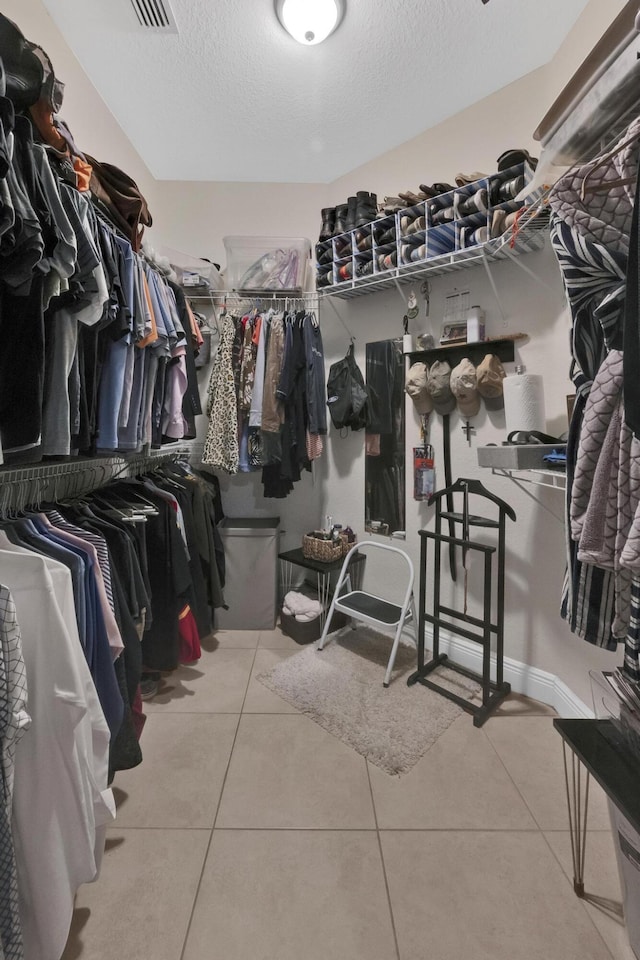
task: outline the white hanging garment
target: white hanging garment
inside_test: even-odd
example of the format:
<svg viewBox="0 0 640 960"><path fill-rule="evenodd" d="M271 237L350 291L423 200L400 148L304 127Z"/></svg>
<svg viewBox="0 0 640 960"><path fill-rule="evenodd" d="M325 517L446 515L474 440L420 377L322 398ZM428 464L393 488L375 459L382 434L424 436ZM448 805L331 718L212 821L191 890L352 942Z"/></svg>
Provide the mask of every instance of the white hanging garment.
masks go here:
<svg viewBox="0 0 640 960"><path fill-rule="evenodd" d="M78 637L70 573L63 565L38 555L3 547L0 551L0 580L11 590L20 624L28 688L28 709L33 722L16 750L13 825L25 953L27 960L59 960L64 950L71 922L75 894L80 884L96 879L104 843L104 826L115 817L115 803L107 782L109 732Z"/></svg>

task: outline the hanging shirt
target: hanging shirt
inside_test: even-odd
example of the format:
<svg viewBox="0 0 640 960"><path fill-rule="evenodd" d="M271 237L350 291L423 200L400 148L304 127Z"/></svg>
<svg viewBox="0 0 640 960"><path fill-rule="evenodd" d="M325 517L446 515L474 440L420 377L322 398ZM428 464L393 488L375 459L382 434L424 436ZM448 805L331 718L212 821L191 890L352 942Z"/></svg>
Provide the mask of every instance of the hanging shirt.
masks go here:
<svg viewBox="0 0 640 960"><path fill-rule="evenodd" d="M235 333L235 322L232 316L226 316L223 325L221 339L212 370L209 386L207 410L209 421L202 462L223 470L230 474L238 473L239 457L239 446L237 424L237 406L235 386L231 355Z"/></svg>
<svg viewBox="0 0 640 960"><path fill-rule="evenodd" d="M31 719L27 711L27 685L20 630L17 620L14 602L8 589L0 584L0 739L2 755L2 782L4 803L0 809L0 848L3 854L0 863L0 952L4 960L22 960L24 954L21 922L18 901L17 872L11 828L16 747L23 734L31 724Z"/></svg>
<svg viewBox="0 0 640 960"><path fill-rule="evenodd" d="M74 618L64 619L44 557L12 553L0 549L0 579L12 592L21 629L29 695L29 710L34 721L16 752L14 803L14 831L25 953L29 960L59 960L64 950L72 917L75 894L80 884L96 879L104 843L104 827L115 815L113 796L107 786L109 733L79 641ZM71 584L67 574L66 603L68 609Z"/></svg>
<svg viewBox="0 0 640 960"><path fill-rule="evenodd" d="M249 427L261 427L262 421L262 409L264 386L266 354L266 336L269 322L274 313L270 310L262 319L259 330L253 386L249 422Z"/></svg>

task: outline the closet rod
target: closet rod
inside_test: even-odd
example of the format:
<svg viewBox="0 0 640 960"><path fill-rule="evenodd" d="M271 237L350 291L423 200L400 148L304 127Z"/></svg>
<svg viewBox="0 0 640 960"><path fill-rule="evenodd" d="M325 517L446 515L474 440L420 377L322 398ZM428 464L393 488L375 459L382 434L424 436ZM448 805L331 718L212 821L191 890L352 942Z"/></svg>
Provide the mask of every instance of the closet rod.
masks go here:
<svg viewBox="0 0 640 960"><path fill-rule="evenodd" d="M280 303L299 302L317 304L319 300L318 292L312 291L300 293L282 291L278 292L258 291L254 292L234 290L219 290L211 292L211 296L206 296L202 299L231 300L239 302L261 302L265 303L274 302ZM186 290L184 295L189 296Z"/></svg>
<svg viewBox="0 0 640 960"><path fill-rule="evenodd" d="M41 464L19 468L0 468L0 517L6 517L16 513L28 506L48 500L53 501L86 494L104 485L110 481L149 471L165 463L192 457L191 447L184 445L167 450L134 455L130 457L116 456L46 465Z"/></svg>
<svg viewBox="0 0 640 960"><path fill-rule="evenodd" d="M87 458L57 463L39 464L12 467L8 466L0 466L0 486L9 483L28 481L36 479L47 479L104 468L132 467L178 457L190 456L193 447L185 445L172 446L170 450L166 449L128 456L115 454L111 456Z"/></svg>

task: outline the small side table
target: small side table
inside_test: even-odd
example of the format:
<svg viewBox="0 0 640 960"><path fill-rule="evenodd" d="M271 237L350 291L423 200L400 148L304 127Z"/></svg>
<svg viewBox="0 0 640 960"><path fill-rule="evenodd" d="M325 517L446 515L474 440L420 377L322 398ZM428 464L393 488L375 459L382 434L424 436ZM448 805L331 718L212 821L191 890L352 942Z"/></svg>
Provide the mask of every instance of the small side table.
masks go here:
<svg viewBox="0 0 640 960"><path fill-rule="evenodd" d="M325 612L328 608L331 596L331 573L340 571L343 563L343 558L330 562L324 562L305 558L301 547L278 554L282 573L281 579L284 595L293 587L293 569L295 565L315 572L317 576L317 594L323 610L321 616L321 628L324 628ZM351 562L351 567L355 574L354 579L360 581L362 573L362 565L365 559L364 554L354 556ZM359 587L359 582L353 584L354 588Z"/></svg>
<svg viewBox="0 0 640 960"><path fill-rule="evenodd" d="M640 833L640 761L628 748L612 720L568 719L555 718L553 723L563 740L563 749L574 875L574 889L578 897L584 897L584 867L588 809L589 777L593 776L616 807L636 830ZM570 765L567 761L567 747L571 754Z"/></svg>

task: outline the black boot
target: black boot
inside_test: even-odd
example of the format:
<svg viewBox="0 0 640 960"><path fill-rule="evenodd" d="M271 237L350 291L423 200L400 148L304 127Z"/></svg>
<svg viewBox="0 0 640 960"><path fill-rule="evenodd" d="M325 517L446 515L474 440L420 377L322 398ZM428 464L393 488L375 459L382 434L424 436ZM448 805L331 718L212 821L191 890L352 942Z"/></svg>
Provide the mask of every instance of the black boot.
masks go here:
<svg viewBox="0 0 640 960"><path fill-rule="evenodd" d="M336 207L326 208L321 210L322 226L319 238L319 242L325 241L331 238L334 235Z"/></svg>
<svg viewBox="0 0 640 960"><path fill-rule="evenodd" d="M348 197L347 204L346 231L349 232L355 229L356 223L357 197Z"/></svg>
<svg viewBox="0 0 640 960"><path fill-rule="evenodd" d="M346 223L347 219L348 208L348 204L343 204L336 206L335 211L334 236L339 236L347 231L347 227Z"/></svg>
<svg viewBox="0 0 640 960"><path fill-rule="evenodd" d="M360 227L376 219L377 215L377 196L360 190L357 194L356 223L356 227Z"/></svg>

